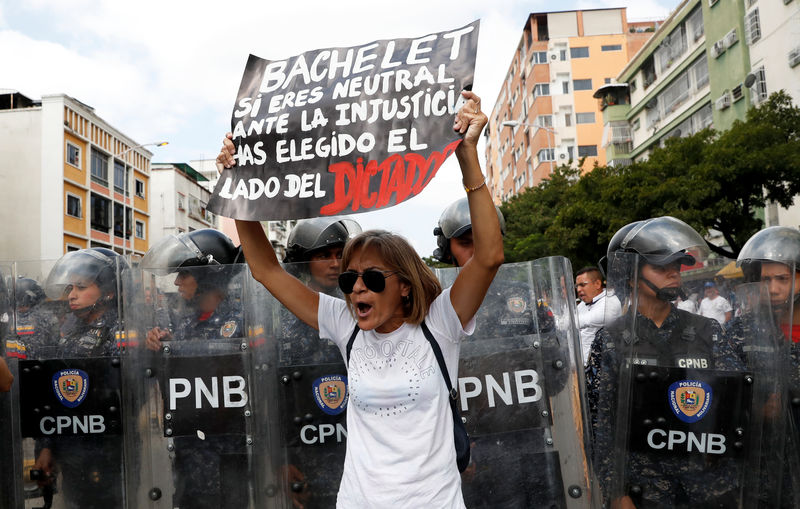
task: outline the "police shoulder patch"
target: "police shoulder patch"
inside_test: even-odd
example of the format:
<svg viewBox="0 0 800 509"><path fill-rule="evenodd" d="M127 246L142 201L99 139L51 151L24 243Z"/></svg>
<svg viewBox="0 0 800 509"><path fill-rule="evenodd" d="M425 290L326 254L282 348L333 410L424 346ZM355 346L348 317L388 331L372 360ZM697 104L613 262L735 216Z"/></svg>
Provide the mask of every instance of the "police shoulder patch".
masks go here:
<svg viewBox="0 0 800 509"><path fill-rule="evenodd" d="M312 385L313 397L319 408L328 415L337 415L343 412L346 408L348 400L347 381L347 377L343 375L327 375L316 379Z"/></svg>
<svg viewBox="0 0 800 509"><path fill-rule="evenodd" d="M668 393L668 397L671 410L677 418L686 423L693 423L702 419L709 411L712 399L712 390L711 386L704 382L695 380L682 380L673 383L669 386Z"/></svg>
<svg viewBox="0 0 800 509"><path fill-rule="evenodd" d="M88 393L89 385L89 379L88 375L85 371L78 369L67 369L56 372L52 378L52 384L55 395L61 404L69 408L74 408L81 404L85 399Z"/></svg>
<svg viewBox="0 0 800 509"><path fill-rule="evenodd" d="M222 337L229 338L233 336L236 331L238 327L236 321L227 321L221 326L220 330L220 334Z"/></svg>

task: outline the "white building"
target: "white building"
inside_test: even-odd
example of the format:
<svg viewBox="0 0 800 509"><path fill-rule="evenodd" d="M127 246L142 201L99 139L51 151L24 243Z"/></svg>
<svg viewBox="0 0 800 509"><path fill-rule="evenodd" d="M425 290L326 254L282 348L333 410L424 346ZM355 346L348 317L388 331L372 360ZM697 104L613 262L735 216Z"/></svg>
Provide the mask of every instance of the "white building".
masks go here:
<svg viewBox="0 0 800 509"><path fill-rule="evenodd" d="M150 226L151 237L148 241L152 244L165 236L207 228L216 228L216 217L206 209L211 193L201 185L208 180L187 163L153 163L151 169L151 182L152 205Z"/></svg>

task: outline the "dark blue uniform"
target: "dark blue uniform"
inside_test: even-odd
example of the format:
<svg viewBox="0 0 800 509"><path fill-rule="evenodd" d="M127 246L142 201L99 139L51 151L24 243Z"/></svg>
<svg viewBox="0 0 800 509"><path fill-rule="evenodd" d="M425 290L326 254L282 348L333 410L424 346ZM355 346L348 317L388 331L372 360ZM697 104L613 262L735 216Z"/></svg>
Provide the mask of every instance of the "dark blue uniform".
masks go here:
<svg viewBox="0 0 800 509"><path fill-rule="evenodd" d="M595 450L594 463L606 503L610 503L609 494L614 476L613 468L615 455L623 452L614 450L614 440L617 424L617 401L620 364L626 362L669 367L678 366L679 359L690 358L704 360L709 369L728 370L742 370L742 366L729 343L723 339L721 328L716 321L680 310L672 306L668 316L660 327L644 316L638 314L635 335L625 327L625 316L597 332L590 360L587 383L594 427ZM704 464L702 456L668 456L631 451L625 460L627 487L637 508L656 507L729 507L736 503L739 473L731 458L721 458L714 464ZM622 358L628 354L632 355L633 359Z"/></svg>

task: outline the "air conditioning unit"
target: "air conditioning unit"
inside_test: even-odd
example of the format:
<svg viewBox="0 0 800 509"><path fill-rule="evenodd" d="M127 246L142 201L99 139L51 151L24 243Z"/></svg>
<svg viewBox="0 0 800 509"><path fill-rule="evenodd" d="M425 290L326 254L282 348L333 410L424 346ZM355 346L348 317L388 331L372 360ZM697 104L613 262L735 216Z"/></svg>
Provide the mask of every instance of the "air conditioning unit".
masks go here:
<svg viewBox="0 0 800 509"><path fill-rule="evenodd" d="M729 48L738 42L738 37L736 29L734 28L724 36L723 40L726 48Z"/></svg>
<svg viewBox="0 0 800 509"><path fill-rule="evenodd" d="M731 106L731 96L727 91L715 101L715 106L717 110L723 110Z"/></svg>
<svg viewBox="0 0 800 509"><path fill-rule="evenodd" d="M711 55L715 58L717 58L726 51L726 47L723 40L721 40L714 43L711 49Z"/></svg>
<svg viewBox="0 0 800 509"><path fill-rule="evenodd" d="M560 159L566 159L566 153L561 153L559 156Z"/></svg>
<svg viewBox="0 0 800 509"><path fill-rule="evenodd" d="M554 61L558 60L559 56L558 52L552 51L553 52L549 52L549 57L550 61Z"/></svg>
<svg viewBox="0 0 800 509"><path fill-rule="evenodd" d="M788 53L788 62L790 67L792 68L800 64L800 47L797 47Z"/></svg>

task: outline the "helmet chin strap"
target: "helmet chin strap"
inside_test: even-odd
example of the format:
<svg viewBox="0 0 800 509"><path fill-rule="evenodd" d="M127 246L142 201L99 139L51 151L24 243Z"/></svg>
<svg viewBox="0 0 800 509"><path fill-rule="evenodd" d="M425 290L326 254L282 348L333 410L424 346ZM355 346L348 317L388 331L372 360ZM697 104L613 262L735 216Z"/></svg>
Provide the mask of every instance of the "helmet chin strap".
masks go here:
<svg viewBox="0 0 800 509"><path fill-rule="evenodd" d="M672 287L658 288L651 282L644 277L640 277L640 280L644 282L647 286L655 292L657 298L661 300L670 302L679 297L683 300L687 300L687 296L684 290L680 287Z"/></svg>

